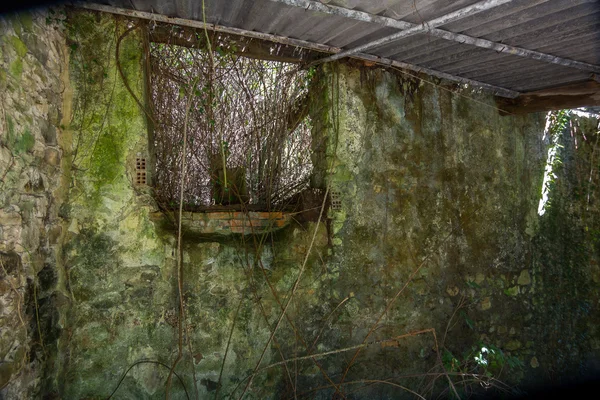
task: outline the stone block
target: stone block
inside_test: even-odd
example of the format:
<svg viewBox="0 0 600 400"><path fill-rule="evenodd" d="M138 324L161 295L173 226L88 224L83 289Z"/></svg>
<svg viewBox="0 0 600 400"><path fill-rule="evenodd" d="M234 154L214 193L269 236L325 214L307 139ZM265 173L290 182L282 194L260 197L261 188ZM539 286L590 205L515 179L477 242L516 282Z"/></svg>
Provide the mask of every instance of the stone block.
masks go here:
<svg viewBox="0 0 600 400"><path fill-rule="evenodd" d="M523 270L519 275L517 283L520 285L527 285L531 284L531 278L529 273L527 270Z"/></svg>
<svg viewBox="0 0 600 400"><path fill-rule="evenodd" d="M239 226L232 226L230 229L232 233L238 233L247 234L251 232L250 228L247 228Z"/></svg>
<svg viewBox="0 0 600 400"><path fill-rule="evenodd" d="M52 148L46 148L44 155L44 159L46 163L52 166L58 166L60 163L60 158L61 158L59 150Z"/></svg>
<svg viewBox="0 0 600 400"><path fill-rule="evenodd" d="M192 213L192 220L197 221L204 221L206 213Z"/></svg>
<svg viewBox="0 0 600 400"><path fill-rule="evenodd" d="M520 341L516 340L511 340L506 344L505 348L510 351L514 351L520 349L522 346Z"/></svg>
<svg viewBox="0 0 600 400"><path fill-rule="evenodd" d="M208 234L215 233L217 231L216 227L212 226L206 226L202 229L201 233Z"/></svg>
<svg viewBox="0 0 600 400"><path fill-rule="evenodd" d="M48 242L52 245L57 244L61 234L62 234L62 226L58 225L57 225L50 227L48 230Z"/></svg>
<svg viewBox="0 0 600 400"><path fill-rule="evenodd" d="M15 211L7 210L0 210L0 225L8 226L21 225L22 223L22 219L20 213Z"/></svg>
<svg viewBox="0 0 600 400"><path fill-rule="evenodd" d="M4 253L0 253L0 260L4 269L0 271L0 273L3 277L5 271L9 274L13 273L13 272L21 270L21 264L22 266L21 257L16 252L12 251Z"/></svg>
<svg viewBox="0 0 600 400"><path fill-rule="evenodd" d="M490 309L492 305L491 306L491 301L490 297L485 297L481 302L480 306L482 311L485 311Z"/></svg>
<svg viewBox="0 0 600 400"><path fill-rule="evenodd" d="M233 218L233 212L209 212L211 213L206 213L206 217L209 219L216 220L228 220Z"/></svg>

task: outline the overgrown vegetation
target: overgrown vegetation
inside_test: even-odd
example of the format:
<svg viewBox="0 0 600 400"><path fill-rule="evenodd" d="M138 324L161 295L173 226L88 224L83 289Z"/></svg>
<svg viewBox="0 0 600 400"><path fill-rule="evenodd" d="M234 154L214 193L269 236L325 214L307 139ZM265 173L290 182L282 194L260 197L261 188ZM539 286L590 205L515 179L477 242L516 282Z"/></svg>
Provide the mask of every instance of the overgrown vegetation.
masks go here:
<svg viewBox="0 0 600 400"><path fill-rule="evenodd" d="M597 198L598 188L598 145L600 138L600 126L596 118L578 116L577 110L564 110L548 113L547 131L551 140L542 200L546 200L537 234L534 240L534 265L537 271L538 287L538 306L546 310L543 320L536 321L547 346L540 360L551 366L547 373L560 384L570 379L561 371L566 371L583 376L591 372L589 356L594 352L590 347L590 329L587 324L593 319L593 309L589 300L596 290L597 270L600 249L599 218Z"/></svg>
<svg viewBox="0 0 600 400"><path fill-rule="evenodd" d="M154 148L156 156L156 194L163 207L172 209L177 202L181 170L182 133L185 115L186 94L191 93L191 103L188 123L187 164L184 204L185 209L195 209L213 204L224 205L244 203L267 209L279 208L294 194L307 187L312 167L310 155L310 122L307 116L307 100L312 71L302 71L292 64L248 58L236 55L238 43L210 32L211 49L183 47L166 43L150 43L152 80L151 85L152 113L154 121ZM202 34L197 32L198 39L203 39Z"/></svg>
<svg viewBox="0 0 600 400"><path fill-rule="evenodd" d="M556 170L561 165L560 149L563 148L563 134L569 121L569 110L561 110L554 112L548 112L546 119L546 125L544 133L544 139L548 139L549 143L548 156L545 169L542 190L542 194L538 209L538 213L541 217L545 212L546 208L551 205L549 195L555 182L556 176Z"/></svg>

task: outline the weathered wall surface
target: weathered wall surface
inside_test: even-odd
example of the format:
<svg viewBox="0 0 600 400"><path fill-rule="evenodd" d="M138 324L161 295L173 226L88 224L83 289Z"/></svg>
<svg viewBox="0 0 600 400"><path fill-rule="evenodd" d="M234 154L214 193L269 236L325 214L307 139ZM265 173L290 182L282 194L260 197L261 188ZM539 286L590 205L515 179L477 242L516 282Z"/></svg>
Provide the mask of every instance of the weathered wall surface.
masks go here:
<svg viewBox="0 0 600 400"><path fill-rule="evenodd" d="M535 308L532 319L526 327L539 349L538 356L541 367L538 371L538 378L558 382L578 381L583 376L588 378L597 376L600 365L600 335L598 330L600 294L599 239L600 215L598 177L598 140L600 133L600 120L596 118L573 115L565 120L566 128L547 134L556 138L557 151L553 171L554 179L549 181L549 199L532 244L532 289L536 289L531 297Z"/></svg>
<svg viewBox="0 0 600 400"><path fill-rule="evenodd" d="M371 339L381 340L427 329L435 329L446 367L456 372L474 369L472 348L495 346L503 351L505 358L515 356L528 366L537 353L529 327L535 311L529 258L531 240L536 231L537 211L545 151L541 138L543 127L540 116L500 118L489 97L472 93L454 94L432 85L377 70L366 71L341 66L331 72L333 105L329 111L330 128L328 159L332 167L331 190L340 193L342 210L332 213L333 255L329 263L339 275L335 284L354 294L355 315L338 325L341 335L339 344L360 342L389 304L393 302ZM391 357L400 361L394 368L396 374L425 373L436 363L434 338L430 332L402 339L398 344L374 354L371 360L358 362L349 375L355 379L373 376L373 370ZM507 368L501 379L515 381L520 371ZM395 392L397 388L380 387L378 395ZM382 370L375 379L384 379L391 372ZM488 370L498 377L499 369Z"/></svg>
<svg viewBox="0 0 600 400"><path fill-rule="evenodd" d="M146 188L134 186L135 157L147 154L147 136L143 113L123 84L114 56L119 41L120 66L129 85L136 97L143 99L142 49L138 29L125 34L127 27L124 21L89 13L73 13L70 23L73 28L69 36L72 48L71 77L74 91L72 133L71 188L64 215L68 228L63 245L63 263L72 303L61 310L67 321L59 342L61 358L57 364L54 391L64 398L108 397L128 367L141 360L152 361L136 365L124 379L116 394L117 398L164 398L167 375L178 351L178 313L175 234L150 218L156 208ZM251 370L269 337L269 326L276 317L275 303L269 296L262 270L246 267L253 263L256 243L248 243L248 252L238 240L184 240L184 295L187 313L185 332L184 355L177 370L191 396L196 385L201 398L215 392L234 316L237 320L223 374L222 394L228 393ZM287 290L309 239L307 235L287 232L289 240L277 241L277 260L270 245L262 252L264 265L276 274L273 284L280 294ZM279 370L274 369L255 378L255 398L265 398L277 390L281 378ZM172 398L186 398L183 388L176 376L171 387ZM270 362L275 351L269 346L264 362ZM320 245L326 244L324 224L320 230Z"/></svg>
<svg viewBox="0 0 600 400"><path fill-rule="evenodd" d="M331 190L340 192L342 210L332 213L334 255L329 263L340 271L336 283L353 292L360 311L347 324L347 331L363 336L390 301L394 302L374 337L382 339L429 328L435 328L446 367L456 373L474 368L472 348L492 347L503 352L504 374L496 367L478 368L510 382L558 381L591 373L599 357L596 330L598 293L597 280L597 240L591 232L597 221L594 201L598 190L593 178L597 172L596 141L598 120L586 121L576 134L562 132L564 170L560 170L552 195L555 199L550 211L541 218L537 214L548 139L542 140L544 128L541 114L522 117L499 117L488 97L467 93L474 101L449 92L379 71L368 72L344 67L332 71L330 98L328 161L332 165ZM427 370L421 360L432 363L432 338L405 338L407 349L400 360L412 360L397 369L410 373ZM362 363L353 370L355 378L371 376L379 356L382 364L390 355L384 351L368 363ZM356 341L349 333L340 343Z"/></svg>
<svg viewBox="0 0 600 400"><path fill-rule="evenodd" d="M3 180L0 252L9 277L2 271L1 384L11 381L2 393L17 399L27 384L22 371L30 371L38 396L72 399L108 397L116 388L115 398L164 398L168 370L177 356L180 324L183 330L182 355L171 386L171 398L195 398L240 396L264 350L261 366L246 394L247 398L294 398L294 393L331 399L335 381L349 398L401 398L407 393L396 385L402 385L425 395L450 389L446 379L436 379L445 367L453 374L473 371L511 382L543 380L579 365L579 373L598 356L598 288L596 185L584 184L596 175L595 127L582 119L576 150L570 133L565 133L563 164L552 187L557 196L543 218L536 215L547 153L542 116L499 117L490 96L466 91L459 94L383 70L336 64L321 70L312 105L316 172L312 185L330 191L338 201L336 209L326 209L322 223L292 224L270 236L184 235L182 250L185 318L179 321L176 237L170 217L154 218L157 209L148 187L135 184L136 158L149 156L146 116L134 98L144 100L142 30L124 20L89 12L71 12L64 37L37 21L11 20L3 25L2 54L5 72L33 68L19 78L0 75L7 90L2 99L5 127L15 126L3 131L0 164ZM26 41L48 40L67 52L47 52L48 65L36 71L38 46ZM474 362L482 346L495 351L487 366ZM300 271L302 275L285 317L278 322ZM308 354L318 356L268 368L271 364ZM44 32L31 39L17 26ZM478 380L457 386L458 391L480 386ZM38 79L48 85L36 101ZM356 351L355 347L368 342L346 373ZM35 115L38 104L48 104L47 114ZM27 330L20 325L19 305L28 304L22 311Z"/></svg>
<svg viewBox="0 0 600 400"><path fill-rule="evenodd" d="M67 158L70 166L64 172L70 183L68 200L63 206L62 216L67 227L63 240L63 256L59 267L65 278L71 303L60 310L67 323L58 343L60 357L56 363L52 390L62 398L107 397L123 371L123 366L144 357L155 358L154 347L166 351L174 345L172 332L168 332L169 342L150 327L156 322L154 313L173 300L172 294L170 251L158 237L149 219L152 203L148 195L134 187L135 157L147 147L145 118L126 86L125 81L136 98L143 98L143 81L140 40L136 31L127 31L126 23L106 15L73 11L69 16L68 40L71 51L70 76L73 88L73 110L69 127L70 140ZM119 47L119 64L116 60L117 43Z"/></svg>
<svg viewBox="0 0 600 400"><path fill-rule="evenodd" d="M0 397L13 398L29 398L40 386L37 378L42 375L51 350L45 344L46 340L51 348L56 338L57 317L53 304L59 300L52 294L56 281L57 246L61 233L61 223L58 217L61 196L60 183L62 102L65 91L65 73L68 61L59 14L29 13L0 19L0 278ZM40 337L38 329L44 330L44 337Z"/></svg>

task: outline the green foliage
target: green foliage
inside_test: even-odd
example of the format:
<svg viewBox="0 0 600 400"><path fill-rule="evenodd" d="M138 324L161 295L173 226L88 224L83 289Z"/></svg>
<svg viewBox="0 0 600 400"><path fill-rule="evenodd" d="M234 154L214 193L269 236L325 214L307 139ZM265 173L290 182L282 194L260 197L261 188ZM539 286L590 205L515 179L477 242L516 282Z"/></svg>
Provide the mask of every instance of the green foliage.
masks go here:
<svg viewBox="0 0 600 400"><path fill-rule="evenodd" d="M461 311L461 315L463 316L468 327L472 330L474 329L475 325L474 321L471 320L465 312Z"/></svg>
<svg viewBox="0 0 600 400"><path fill-rule="evenodd" d="M447 349L444 349L444 351L442 355L442 362L446 370L450 372L459 371L461 366L461 362Z"/></svg>
<svg viewBox="0 0 600 400"><path fill-rule="evenodd" d="M48 14L46 17L46 24L49 25L56 25L60 27L65 27L66 17L66 13L64 9L62 8L58 11L51 8L49 9L48 10Z"/></svg>
<svg viewBox="0 0 600 400"><path fill-rule="evenodd" d="M551 206L551 197L549 196L556 181L557 173L562 163L563 137L563 133L567 126L570 120L570 115L569 110L561 110L553 112L549 112L547 118L547 132L550 142L550 146L548 150L548 157L544 181L542 191L542 196L545 202L543 208L540 210L543 215L543 211Z"/></svg>
<svg viewBox="0 0 600 400"><path fill-rule="evenodd" d="M553 322L550 326L544 326L539 333L539 340L546 344L545 353L538 356L551 361L551 373L567 370L572 371L584 371L584 360L593 351L591 340L582 333L590 331L587 324L591 316L589 305L598 301L593 269L598 256L599 209L598 204L598 142L597 119L589 121L566 110L549 113L549 137L559 162L552 163L552 173L544 190L548 191L548 201L536 235L533 242L534 248L533 257L538 274L538 285L544 289L539 292L537 302L546 319Z"/></svg>
<svg viewBox="0 0 600 400"><path fill-rule="evenodd" d="M442 362L447 372L470 375L485 386L489 386L492 379L500 379L500 375L504 372L512 373L519 372L524 366L523 361L517 357L505 354L500 348L491 344L479 341L460 356L456 356L452 352L445 348L442 354Z"/></svg>
<svg viewBox="0 0 600 400"><path fill-rule="evenodd" d="M471 288L474 289L481 289L481 286L475 282L473 281L466 281L466 285Z"/></svg>

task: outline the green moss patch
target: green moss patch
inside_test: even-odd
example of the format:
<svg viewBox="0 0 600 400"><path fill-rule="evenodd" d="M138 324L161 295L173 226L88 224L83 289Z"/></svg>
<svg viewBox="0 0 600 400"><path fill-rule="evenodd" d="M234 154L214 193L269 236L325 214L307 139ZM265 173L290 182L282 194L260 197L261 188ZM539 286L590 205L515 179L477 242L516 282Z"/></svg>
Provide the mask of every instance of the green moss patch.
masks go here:
<svg viewBox="0 0 600 400"><path fill-rule="evenodd" d="M28 50L26 46L18 37L14 36L9 36L8 41L12 46L15 50L18 56L20 57L24 57L27 53Z"/></svg>
<svg viewBox="0 0 600 400"><path fill-rule="evenodd" d="M26 129L21 136L16 139L14 145L14 151L18 154L31 151L35 144L35 138L33 134L27 129Z"/></svg>
<svg viewBox="0 0 600 400"><path fill-rule="evenodd" d="M16 59L11 63L9 67L9 71L12 76L16 78L20 78L22 74L23 70L23 63L21 59Z"/></svg>

